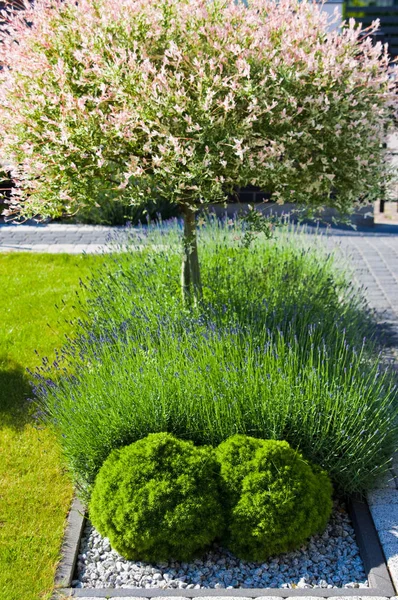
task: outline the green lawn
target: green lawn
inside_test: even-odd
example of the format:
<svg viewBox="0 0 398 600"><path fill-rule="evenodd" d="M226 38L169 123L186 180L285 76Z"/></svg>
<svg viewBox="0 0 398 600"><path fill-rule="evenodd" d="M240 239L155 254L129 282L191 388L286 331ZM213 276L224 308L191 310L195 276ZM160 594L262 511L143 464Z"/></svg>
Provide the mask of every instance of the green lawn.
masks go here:
<svg viewBox="0 0 398 600"><path fill-rule="evenodd" d="M72 331L71 319L76 318L80 308L73 308L80 278L84 279L103 258L62 255L42 255L22 253L0 255L0 303L2 314L2 323L0 329L0 580L1 600L34 600L50 598L67 511L72 497L72 487L62 467L58 445L49 431L36 429L31 407L27 400L31 394L25 368L34 368L42 360L36 355L54 357L54 348L62 346L65 334Z"/></svg>

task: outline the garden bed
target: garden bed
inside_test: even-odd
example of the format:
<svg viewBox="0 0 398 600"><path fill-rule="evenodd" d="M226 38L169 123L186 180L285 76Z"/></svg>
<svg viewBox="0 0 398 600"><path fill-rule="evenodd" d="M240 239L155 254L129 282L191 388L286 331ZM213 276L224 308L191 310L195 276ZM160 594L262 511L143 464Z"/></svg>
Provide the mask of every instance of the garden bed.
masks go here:
<svg viewBox="0 0 398 600"><path fill-rule="evenodd" d="M246 597L269 596L291 597L296 596L394 596L395 593L367 504L356 500L351 502L347 512L343 505L335 504L331 520L326 531L321 535L312 537L308 545L295 552L282 555L262 564L246 563L237 560L229 552L211 551L200 560L189 563L160 563L156 565L125 560L110 548L108 541L97 534L85 516L83 508L79 501L75 500L70 512L64 541L62 558L57 573L56 581L59 592L78 597L107 597L111 591L113 597L204 596ZM83 581L85 573L94 573L93 556L99 555L105 577ZM225 585L226 572L239 569L241 574L237 587ZM203 579L201 584L193 583L205 570L215 575ZM111 577L115 568L125 578L126 582ZM359 581L348 581L355 572ZM140 574L148 582L138 580ZM214 581L217 572L218 582Z"/></svg>
<svg viewBox="0 0 398 600"><path fill-rule="evenodd" d="M112 255L110 263L89 285L89 310L74 341L69 342L54 365L45 365L35 374L38 394L47 418L54 423L80 495L97 530L112 541L112 546L72 511L71 518L76 519L74 538L67 538L65 560L57 578L66 593L82 597L114 595L144 597L171 595L190 597L210 595L279 596L395 595L367 506L353 501L351 520L341 505L335 505L330 523L332 484L337 498L348 498L371 489L385 472L397 438L392 424L396 409L393 377L377 360L378 345L372 319L361 293L352 287L347 274L328 257L301 245L300 237L280 235L275 240L246 246L240 224L212 222L201 230L203 298L198 306L183 304L178 286L180 263L178 226L150 232L142 250ZM205 554L211 543L221 541L230 551L214 546Z"/></svg>

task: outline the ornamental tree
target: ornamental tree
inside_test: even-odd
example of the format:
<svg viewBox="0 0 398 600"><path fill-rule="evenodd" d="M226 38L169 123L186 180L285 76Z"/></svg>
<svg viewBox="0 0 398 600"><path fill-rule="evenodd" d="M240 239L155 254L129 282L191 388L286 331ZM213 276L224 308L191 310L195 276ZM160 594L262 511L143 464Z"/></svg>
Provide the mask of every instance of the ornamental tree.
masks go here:
<svg viewBox="0 0 398 600"><path fill-rule="evenodd" d="M327 32L327 17L318 5L302 0L250 0L245 4L227 0L37 0L24 11L7 11L1 30L0 60L3 66L0 84L0 159L12 166L16 187L7 213L27 217L72 214L87 206L112 201L142 203L156 195L180 204L184 219L183 281L185 292L200 298L201 290L195 228L195 213L201 205L222 201L237 188L252 184L272 193L277 202L302 202L314 208L325 204L346 212L358 199L375 197L383 177L381 145L384 125L396 100L388 76L388 50L379 43L373 46L369 36L377 27L377 23L364 34L351 19L343 30Z"/></svg>

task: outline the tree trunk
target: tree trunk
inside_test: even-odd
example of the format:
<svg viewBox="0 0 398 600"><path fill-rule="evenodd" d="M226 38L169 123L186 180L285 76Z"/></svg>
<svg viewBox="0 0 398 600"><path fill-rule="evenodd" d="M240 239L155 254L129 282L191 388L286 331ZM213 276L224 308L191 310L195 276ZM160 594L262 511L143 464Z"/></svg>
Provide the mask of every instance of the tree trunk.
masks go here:
<svg viewBox="0 0 398 600"><path fill-rule="evenodd" d="M183 255L181 281L182 285L183 300L186 305L194 304L196 306L202 298L202 291L198 253L195 217L195 213L184 205L182 210L184 219Z"/></svg>

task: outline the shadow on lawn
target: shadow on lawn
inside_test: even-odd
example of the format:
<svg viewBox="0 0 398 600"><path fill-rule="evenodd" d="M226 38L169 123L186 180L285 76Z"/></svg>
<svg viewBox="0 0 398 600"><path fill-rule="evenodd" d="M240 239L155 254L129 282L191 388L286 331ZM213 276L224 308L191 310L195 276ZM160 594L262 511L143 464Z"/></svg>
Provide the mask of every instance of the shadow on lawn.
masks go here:
<svg viewBox="0 0 398 600"><path fill-rule="evenodd" d="M6 355L0 355L0 428L5 427L10 427L16 429L22 429L26 424L32 420L32 408L27 399L32 395L32 390L25 367L19 364Z"/></svg>

